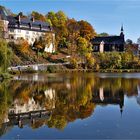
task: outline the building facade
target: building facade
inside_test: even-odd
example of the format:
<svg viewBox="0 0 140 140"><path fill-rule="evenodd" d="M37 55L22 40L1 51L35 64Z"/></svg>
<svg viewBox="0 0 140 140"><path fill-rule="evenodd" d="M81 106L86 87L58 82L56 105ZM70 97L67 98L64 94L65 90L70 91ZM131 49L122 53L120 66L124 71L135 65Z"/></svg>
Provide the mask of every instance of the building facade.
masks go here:
<svg viewBox="0 0 140 140"><path fill-rule="evenodd" d="M102 52L100 53L106 52L110 52L115 51L122 52L124 51L125 39L124 40L123 25L121 28L121 32L119 36L108 36L96 37L91 40L91 42L93 46L93 51L96 52Z"/></svg>
<svg viewBox="0 0 140 140"><path fill-rule="evenodd" d="M37 38L38 39L46 34L51 34L52 40L51 38L52 42L48 45L47 43L44 51L49 52L51 53L55 51L55 34L52 29L52 28L49 23L40 21L39 20L35 20L34 17L28 18L22 18L21 12L16 16L9 15L4 7L0 7L0 25L3 26L2 33L2 37L5 39L13 40L22 39L20 38L27 40L29 44L33 45L33 44Z"/></svg>

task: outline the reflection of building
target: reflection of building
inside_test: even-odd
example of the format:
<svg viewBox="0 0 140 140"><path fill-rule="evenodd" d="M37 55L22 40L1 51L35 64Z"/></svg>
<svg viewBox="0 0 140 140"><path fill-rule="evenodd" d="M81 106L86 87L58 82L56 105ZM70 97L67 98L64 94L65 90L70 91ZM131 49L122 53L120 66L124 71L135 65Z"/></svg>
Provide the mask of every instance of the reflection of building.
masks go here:
<svg viewBox="0 0 140 140"><path fill-rule="evenodd" d="M14 102L12 108L9 109L9 113L12 114L26 113L25 112L27 113L28 112L40 110L45 110L45 107L41 107L38 102L37 104L33 98L28 98L30 99L26 102L25 103L21 103L19 99L14 100Z"/></svg>
<svg viewBox="0 0 140 140"><path fill-rule="evenodd" d="M6 122L1 125L0 130L0 136L1 136L9 131L10 131L10 129L16 125L17 125L21 128L23 128L23 126L27 125L33 128L37 128L42 126L40 125L45 125L46 120L48 120L51 114L51 111L42 111L40 116L39 112L35 112L37 113L33 115L35 116L32 116L32 118L28 117L28 114L23 114L25 115L20 117L20 114L16 116L17 115L13 116L12 115L10 116L9 114L9 122Z"/></svg>
<svg viewBox="0 0 140 140"><path fill-rule="evenodd" d="M8 121L6 123L9 125L17 125L18 123L19 127L21 127L26 124L31 124L38 120L41 120L46 119L51 112L55 107L55 90L51 89L46 89L48 90L45 90L43 94L44 94L43 98L42 100L41 98L41 103L43 99L45 102L43 105L39 102L35 100L35 98L33 96L26 101L24 101L19 98L15 99L12 106L9 110L8 117ZM39 94L41 95L42 93L36 93L39 98Z"/></svg>
<svg viewBox="0 0 140 140"><path fill-rule="evenodd" d="M122 114L124 103L124 96L123 91L119 91L114 94L109 90L105 90L104 88L99 88L99 90L95 91L94 90L93 98L93 102L97 104L105 105L110 104L119 105L120 107L120 111Z"/></svg>
<svg viewBox="0 0 140 140"><path fill-rule="evenodd" d="M99 52L103 53L104 52L117 51L121 52L124 51L124 45L125 41L124 39L123 26L121 29L121 32L119 36L110 36L96 37L91 40L93 47L93 51L95 52Z"/></svg>
<svg viewBox="0 0 140 140"><path fill-rule="evenodd" d="M138 94L137 98L137 102L140 106L140 86L138 84L137 87Z"/></svg>
<svg viewBox="0 0 140 140"><path fill-rule="evenodd" d="M26 113L36 111L42 110L46 110L45 106L40 105L38 101L37 103L33 97L32 97L30 98L25 102L23 102L19 99L15 99L13 103L13 105L9 110L9 114L13 114ZM50 100L52 103L51 109L55 108L55 90L51 89L48 89L44 91L45 99L46 99L46 103L47 105L47 101Z"/></svg>
<svg viewBox="0 0 140 140"><path fill-rule="evenodd" d="M100 100L103 101L104 99L104 92L103 88L100 88L99 91Z"/></svg>
<svg viewBox="0 0 140 140"><path fill-rule="evenodd" d="M50 88L50 89L45 90L44 92L45 96L48 100L48 106L46 106L50 109L54 109L55 107L55 90Z"/></svg>

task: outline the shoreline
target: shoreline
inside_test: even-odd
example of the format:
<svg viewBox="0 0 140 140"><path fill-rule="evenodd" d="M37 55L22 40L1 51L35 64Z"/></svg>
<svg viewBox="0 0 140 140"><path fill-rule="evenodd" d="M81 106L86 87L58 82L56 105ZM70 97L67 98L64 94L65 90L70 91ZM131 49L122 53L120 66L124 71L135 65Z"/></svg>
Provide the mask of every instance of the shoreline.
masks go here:
<svg viewBox="0 0 140 140"><path fill-rule="evenodd" d="M89 72L89 73L93 72L106 73L131 73L135 72L136 73L140 73L140 69L102 69L98 70L88 69L54 69L56 68L52 69L39 70L35 70L30 68L26 68L28 69L18 70L9 70L9 73L14 75L15 74L20 74L25 73L23 74L30 73L69 73L80 72L84 73Z"/></svg>

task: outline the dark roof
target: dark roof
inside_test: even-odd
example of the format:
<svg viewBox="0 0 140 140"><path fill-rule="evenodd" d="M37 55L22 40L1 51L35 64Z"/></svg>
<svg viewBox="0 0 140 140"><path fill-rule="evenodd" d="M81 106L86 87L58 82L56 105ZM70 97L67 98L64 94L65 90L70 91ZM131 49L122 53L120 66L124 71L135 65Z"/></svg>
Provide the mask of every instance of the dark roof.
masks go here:
<svg viewBox="0 0 140 140"><path fill-rule="evenodd" d="M33 30L35 29L31 29L30 26L32 27L39 28L35 30L37 31L52 31L52 30L49 23L47 22L45 22L37 20L33 20L30 18L20 18L20 22L19 19L19 15L17 16L13 16L7 13L9 12L2 6L0 6L0 18L3 20L8 20L9 22L8 26L10 27L8 28L20 28L19 24L20 25L23 26L21 25L25 26L25 31L26 29ZM42 30L41 29L42 27ZM43 30L44 29L46 30Z"/></svg>
<svg viewBox="0 0 140 140"><path fill-rule="evenodd" d="M7 16L7 20L9 21L9 27L18 27L19 28L18 24L19 25L23 26L27 26L28 29L30 27L28 26L40 28L40 26L43 30L43 28L46 29L51 30L50 24L47 22L45 22L37 20L32 21L31 18L21 18L19 23L18 17L11 16Z"/></svg>
<svg viewBox="0 0 140 140"><path fill-rule="evenodd" d="M0 19L5 20L7 20L7 16L6 18L7 15L7 13L6 9L2 6L0 6Z"/></svg>
<svg viewBox="0 0 140 140"><path fill-rule="evenodd" d="M96 37L91 40L93 44L100 44L103 40L105 44L124 44L124 36L107 36L103 37Z"/></svg>

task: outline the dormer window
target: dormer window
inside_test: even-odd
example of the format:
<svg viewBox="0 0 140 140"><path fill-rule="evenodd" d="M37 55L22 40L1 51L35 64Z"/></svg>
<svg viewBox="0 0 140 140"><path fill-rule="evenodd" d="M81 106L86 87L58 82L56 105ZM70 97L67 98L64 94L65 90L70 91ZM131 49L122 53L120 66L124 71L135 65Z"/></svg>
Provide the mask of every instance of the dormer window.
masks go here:
<svg viewBox="0 0 140 140"><path fill-rule="evenodd" d="M40 30L42 30L42 24L39 24Z"/></svg>
<svg viewBox="0 0 140 140"><path fill-rule="evenodd" d="M34 22L35 21L34 17L31 17L31 21Z"/></svg>
<svg viewBox="0 0 140 140"><path fill-rule="evenodd" d="M32 24L30 22L29 24L29 28L31 29L32 28Z"/></svg>
<svg viewBox="0 0 140 140"><path fill-rule="evenodd" d="M49 29L52 30L51 26L48 26Z"/></svg>
<svg viewBox="0 0 140 140"><path fill-rule="evenodd" d="M19 13L17 17L18 21L19 24L21 21L21 13Z"/></svg>

